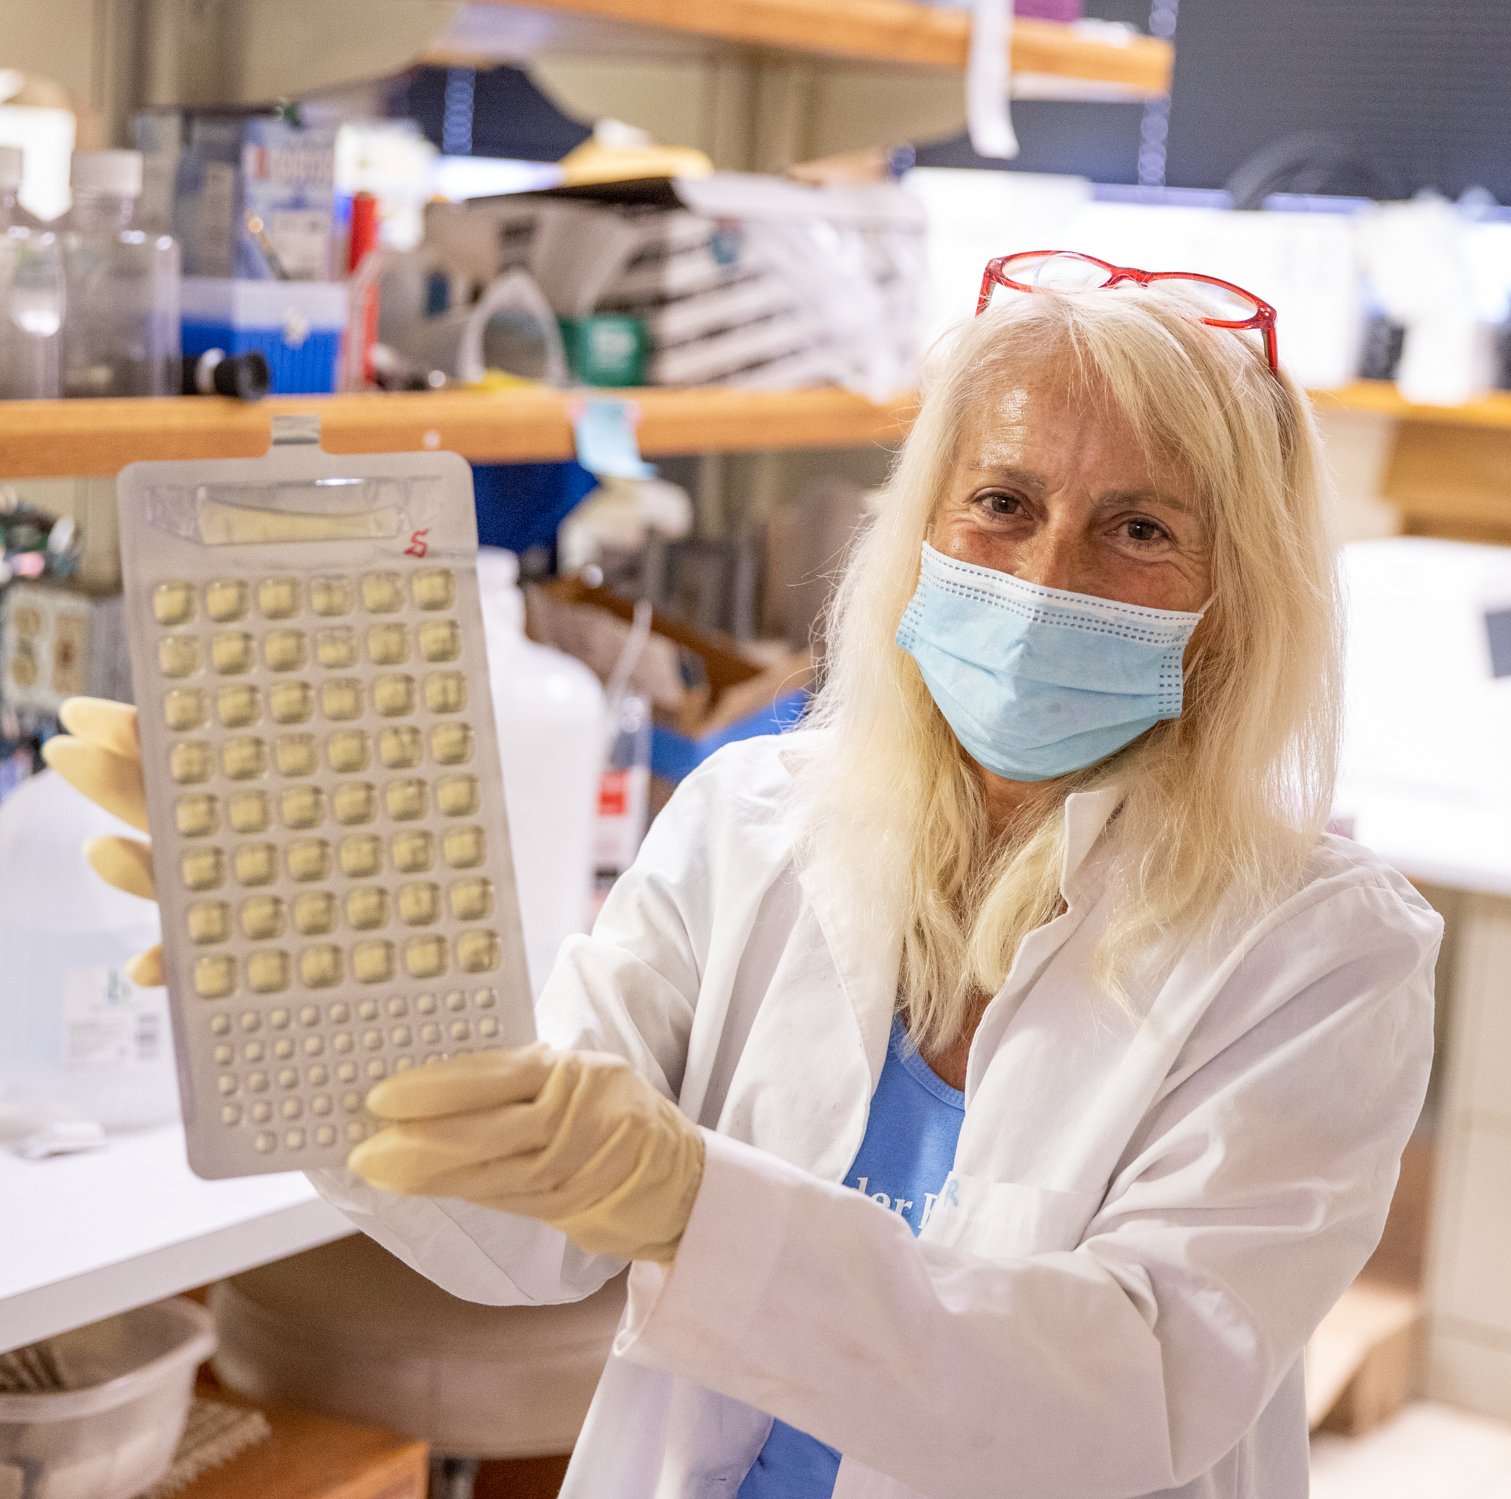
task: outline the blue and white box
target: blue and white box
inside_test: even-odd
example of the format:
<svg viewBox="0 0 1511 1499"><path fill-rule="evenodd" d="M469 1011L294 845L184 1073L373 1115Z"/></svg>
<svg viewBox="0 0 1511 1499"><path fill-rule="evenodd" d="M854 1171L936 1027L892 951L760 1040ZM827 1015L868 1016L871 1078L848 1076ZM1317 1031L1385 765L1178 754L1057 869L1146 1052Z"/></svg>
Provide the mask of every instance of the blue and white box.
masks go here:
<svg viewBox="0 0 1511 1499"><path fill-rule="evenodd" d="M182 345L185 356L195 356L215 347L233 355L257 349L267 358L273 394L324 394L336 390L339 353L348 315L348 286L342 282L280 281L185 277L181 289Z"/></svg>

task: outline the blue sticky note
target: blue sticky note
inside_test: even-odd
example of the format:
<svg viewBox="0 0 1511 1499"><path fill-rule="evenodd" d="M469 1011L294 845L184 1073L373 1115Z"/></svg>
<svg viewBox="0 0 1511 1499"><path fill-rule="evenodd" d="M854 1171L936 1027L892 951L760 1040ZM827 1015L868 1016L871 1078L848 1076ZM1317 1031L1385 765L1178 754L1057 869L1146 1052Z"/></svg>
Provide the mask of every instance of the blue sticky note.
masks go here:
<svg viewBox="0 0 1511 1499"><path fill-rule="evenodd" d="M636 437L634 416L630 403L612 399L589 399L582 403L573 420L577 461L595 475L622 478L650 478L657 470L641 458Z"/></svg>

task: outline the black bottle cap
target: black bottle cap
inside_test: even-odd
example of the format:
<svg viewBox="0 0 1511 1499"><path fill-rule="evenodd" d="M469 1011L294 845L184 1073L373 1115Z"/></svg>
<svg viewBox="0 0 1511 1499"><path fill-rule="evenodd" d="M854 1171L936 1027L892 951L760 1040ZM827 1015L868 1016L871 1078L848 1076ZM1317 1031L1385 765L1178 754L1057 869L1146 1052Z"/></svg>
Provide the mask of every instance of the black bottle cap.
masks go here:
<svg viewBox="0 0 1511 1499"><path fill-rule="evenodd" d="M219 394L245 401L256 401L268 393L270 386L270 367L264 354L255 350L229 356L219 349L212 349L184 360L183 390L189 394Z"/></svg>

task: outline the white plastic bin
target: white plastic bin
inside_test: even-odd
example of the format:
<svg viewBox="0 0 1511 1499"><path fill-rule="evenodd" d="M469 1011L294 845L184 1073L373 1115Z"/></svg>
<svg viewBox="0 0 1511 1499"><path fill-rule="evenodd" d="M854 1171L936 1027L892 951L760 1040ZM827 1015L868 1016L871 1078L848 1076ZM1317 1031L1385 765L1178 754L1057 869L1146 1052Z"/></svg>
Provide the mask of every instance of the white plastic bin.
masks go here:
<svg viewBox="0 0 1511 1499"><path fill-rule="evenodd" d="M177 1298L130 1311L49 1339L71 1388L55 1392L0 1394L0 1494L41 1495L48 1499L131 1499L158 1481L169 1470L190 1406L196 1367L214 1351L215 1341L210 1313L193 1301Z"/></svg>

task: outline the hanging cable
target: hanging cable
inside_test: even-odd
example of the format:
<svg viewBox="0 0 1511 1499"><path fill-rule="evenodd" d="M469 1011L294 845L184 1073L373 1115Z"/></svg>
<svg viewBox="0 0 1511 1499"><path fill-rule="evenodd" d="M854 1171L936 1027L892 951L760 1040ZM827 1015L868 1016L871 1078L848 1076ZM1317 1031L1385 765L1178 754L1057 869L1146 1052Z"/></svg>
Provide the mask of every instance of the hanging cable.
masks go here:
<svg viewBox="0 0 1511 1499"><path fill-rule="evenodd" d="M476 78L476 71L470 68L454 67L447 69L444 90L442 130L442 152L450 156L470 156L473 150Z"/></svg>
<svg viewBox="0 0 1511 1499"><path fill-rule="evenodd" d="M1170 97L1168 93L1146 101L1141 122L1137 169L1139 187L1161 189L1166 185L1167 150L1170 113ZM1148 29L1150 35L1174 44L1180 0L1152 0Z"/></svg>

